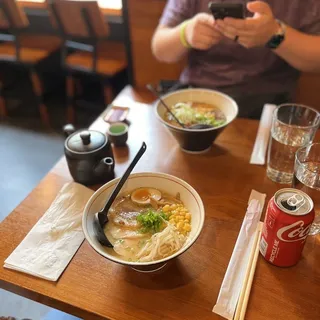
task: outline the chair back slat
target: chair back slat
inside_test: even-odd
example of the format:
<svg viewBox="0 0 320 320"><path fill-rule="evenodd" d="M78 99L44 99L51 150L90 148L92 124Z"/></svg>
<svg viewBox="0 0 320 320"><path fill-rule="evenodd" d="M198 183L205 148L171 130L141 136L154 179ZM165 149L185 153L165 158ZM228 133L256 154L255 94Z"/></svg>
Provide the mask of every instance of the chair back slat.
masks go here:
<svg viewBox="0 0 320 320"><path fill-rule="evenodd" d="M64 35L70 38L74 37L87 38L106 38L109 34L109 28L99 7L97 1L61 0L52 0L48 7L51 7L51 21L60 28Z"/></svg>
<svg viewBox="0 0 320 320"><path fill-rule="evenodd" d="M6 29L17 30L26 28L29 24L28 18L27 17L23 10L20 8L15 0L1 0L0 3L0 28L2 29Z"/></svg>
<svg viewBox="0 0 320 320"><path fill-rule="evenodd" d="M4 13L3 9L2 9L0 5L0 29L7 29L9 28L9 24L5 14Z"/></svg>

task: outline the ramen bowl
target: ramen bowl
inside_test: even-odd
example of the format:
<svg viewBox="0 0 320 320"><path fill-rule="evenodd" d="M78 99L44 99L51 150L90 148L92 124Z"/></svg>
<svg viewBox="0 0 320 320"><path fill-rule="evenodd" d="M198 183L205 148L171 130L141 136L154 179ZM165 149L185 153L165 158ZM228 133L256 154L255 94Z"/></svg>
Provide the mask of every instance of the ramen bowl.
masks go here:
<svg viewBox="0 0 320 320"><path fill-rule="evenodd" d="M238 105L231 97L217 91L204 89L184 89L163 96L162 98L167 105L171 107L181 102L197 102L209 104L215 106L223 112L226 118L226 122L222 125L206 129L198 129L198 130L183 128L178 125L176 126L169 123L166 119L166 115L167 111L160 101L157 102L156 107L156 113L158 118L168 129L177 141L183 151L190 153L202 153L210 150L214 141L221 132L237 117L238 111Z"/></svg>
<svg viewBox="0 0 320 320"><path fill-rule="evenodd" d="M176 177L167 174L159 173L139 173L131 174L127 181L123 187L121 192L131 191L138 188L145 187L155 188L175 196L178 193L180 193L180 199L191 214L191 230L186 241L181 249L173 254L163 259L149 262L132 262L124 260L121 256L116 254L113 248L108 248L100 244L95 236L94 227L94 214L102 208L119 180L119 178L113 180L104 185L94 193L88 202L84 210L82 221L83 231L86 239L93 249L102 256L111 261L124 265L129 266L138 271L145 272L153 272L164 267L167 262L177 257L189 249L195 242L199 236L204 224L205 213L203 204L201 198L194 188L184 181Z"/></svg>

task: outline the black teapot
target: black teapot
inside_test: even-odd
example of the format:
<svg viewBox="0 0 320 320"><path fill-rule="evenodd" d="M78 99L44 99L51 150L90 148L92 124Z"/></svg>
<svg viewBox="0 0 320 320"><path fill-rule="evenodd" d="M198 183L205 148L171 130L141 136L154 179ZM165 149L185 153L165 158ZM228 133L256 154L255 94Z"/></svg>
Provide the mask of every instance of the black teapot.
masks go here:
<svg viewBox="0 0 320 320"><path fill-rule="evenodd" d="M65 142L64 150L68 165L71 175L76 182L87 185L100 184L112 180L114 177L114 159L111 145L106 135L98 131L90 130L81 130L75 131L75 128L71 125L66 125L64 128L64 133L68 136Z"/></svg>

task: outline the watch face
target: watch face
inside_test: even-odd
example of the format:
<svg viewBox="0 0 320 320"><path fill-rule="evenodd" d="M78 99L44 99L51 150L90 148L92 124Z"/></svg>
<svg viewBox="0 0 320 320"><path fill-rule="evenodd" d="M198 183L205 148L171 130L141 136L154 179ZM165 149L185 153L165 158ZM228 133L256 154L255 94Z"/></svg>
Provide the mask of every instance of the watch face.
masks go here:
<svg viewBox="0 0 320 320"><path fill-rule="evenodd" d="M266 47L273 49L276 49L283 41L285 37L283 36L285 35L276 35L274 36L267 42Z"/></svg>

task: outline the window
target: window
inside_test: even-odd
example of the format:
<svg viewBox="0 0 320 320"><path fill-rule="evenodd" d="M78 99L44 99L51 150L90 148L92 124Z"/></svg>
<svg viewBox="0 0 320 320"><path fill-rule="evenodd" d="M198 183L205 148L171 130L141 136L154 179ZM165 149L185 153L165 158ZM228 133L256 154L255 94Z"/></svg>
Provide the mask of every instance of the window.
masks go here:
<svg viewBox="0 0 320 320"><path fill-rule="evenodd" d="M109 9L118 10L122 9L122 0L97 0L99 4L100 7L105 9ZM25 2L42 3L46 0L16 0L18 1ZM69 0L71 1L73 0Z"/></svg>

